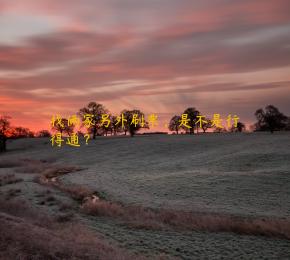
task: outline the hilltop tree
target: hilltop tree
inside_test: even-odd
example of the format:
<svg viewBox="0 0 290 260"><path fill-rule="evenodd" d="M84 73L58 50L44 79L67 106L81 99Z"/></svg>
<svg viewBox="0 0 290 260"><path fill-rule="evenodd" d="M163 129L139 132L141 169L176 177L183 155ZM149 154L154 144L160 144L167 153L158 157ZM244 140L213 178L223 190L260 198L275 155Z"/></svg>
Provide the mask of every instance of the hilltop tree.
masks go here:
<svg viewBox="0 0 290 260"><path fill-rule="evenodd" d="M112 134L116 135L119 133L117 132L121 132L123 131L122 126L121 124L118 124L118 120L117 116L112 116L111 121L111 134L114 133Z"/></svg>
<svg viewBox="0 0 290 260"><path fill-rule="evenodd" d="M108 115L107 121L104 121L102 125L102 122L101 122L99 131L101 135L103 135L107 136L110 131L111 135L113 131L113 128L112 115Z"/></svg>
<svg viewBox="0 0 290 260"><path fill-rule="evenodd" d="M188 130L190 134L194 134L194 130L197 126L196 125L197 120L197 116L200 115L200 112L193 107L189 107L191 108L187 108L183 113L183 114L187 114L187 119L189 119L188 124L191 128L187 129L189 128L183 127L187 132Z"/></svg>
<svg viewBox="0 0 290 260"><path fill-rule="evenodd" d="M239 122L237 123L237 127L236 127L238 132L243 132L246 128L245 124L241 122Z"/></svg>
<svg viewBox="0 0 290 260"><path fill-rule="evenodd" d="M278 131L283 129L286 127L287 121L288 118L282 113L276 107L272 105L268 105L265 109L266 110L260 109L258 109L255 113L255 115L258 121L255 125L256 125L256 130L259 131L270 131L272 134L274 131Z"/></svg>
<svg viewBox="0 0 290 260"><path fill-rule="evenodd" d="M145 117L144 113L139 110L123 110L121 113L126 121L124 123L124 127L125 135L128 130L132 138L140 129L145 128L149 128L148 124L149 123L145 121ZM143 121L142 123L142 119L143 117ZM133 120L136 119L135 121Z"/></svg>
<svg viewBox="0 0 290 260"><path fill-rule="evenodd" d="M80 115L83 122L84 123L86 119L86 115L91 115L90 119L91 121L91 125L88 130L93 135L93 139L95 139L98 132L98 128L99 130L101 127L102 114L107 114L108 112L108 110L101 104L99 104L95 102L91 102L85 107L80 109L79 111L79 115Z"/></svg>
<svg viewBox="0 0 290 260"><path fill-rule="evenodd" d="M181 117L176 115L172 117L169 123L168 129L171 131L175 131L177 135L179 133L179 129L182 127L180 127Z"/></svg>
<svg viewBox="0 0 290 260"><path fill-rule="evenodd" d="M245 124L241 122L238 122L236 126L232 125L232 126L229 130L232 132L243 132L246 128Z"/></svg>
<svg viewBox="0 0 290 260"><path fill-rule="evenodd" d="M9 122L10 117L6 116L1 116L0 119L0 152L2 152L6 151L6 142L8 138L9 132L11 131L10 120Z"/></svg>
<svg viewBox="0 0 290 260"><path fill-rule="evenodd" d="M70 136L73 133L74 129L74 125L70 124L69 123L68 119L64 118L61 118L59 122L57 120L54 124L54 126L52 126L52 130L59 132L62 134L65 133Z"/></svg>
<svg viewBox="0 0 290 260"><path fill-rule="evenodd" d="M208 130L206 129L212 128L212 123L211 119L206 118L203 120L207 122L202 123L202 125L203 133L204 133Z"/></svg>

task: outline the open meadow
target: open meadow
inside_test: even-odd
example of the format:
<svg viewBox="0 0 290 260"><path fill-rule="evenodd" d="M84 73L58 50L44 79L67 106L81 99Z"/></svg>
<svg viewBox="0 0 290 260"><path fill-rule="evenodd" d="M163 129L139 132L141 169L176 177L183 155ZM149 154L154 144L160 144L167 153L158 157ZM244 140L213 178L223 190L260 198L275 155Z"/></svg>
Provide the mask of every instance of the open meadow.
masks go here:
<svg viewBox="0 0 290 260"><path fill-rule="evenodd" d="M135 259L139 258L162 259L290 259L290 135L286 132L272 134L268 133L242 133L183 135L140 135L133 138L123 136L111 137L98 137L79 147L52 147L49 138L23 139L8 141L8 152L0 155L1 228L9 227L19 231L5 234L15 241L15 245L7 246L5 254L13 254L22 247L29 252L24 240L31 239L30 247L38 260L45 253L48 259L68 257L78 259L78 253L85 250L87 259ZM61 241L61 246L55 246L56 241ZM25 225L34 227L25 229ZM47 252L49 246L54 249ZM26 239L20 235L25 234Z"/></svg>

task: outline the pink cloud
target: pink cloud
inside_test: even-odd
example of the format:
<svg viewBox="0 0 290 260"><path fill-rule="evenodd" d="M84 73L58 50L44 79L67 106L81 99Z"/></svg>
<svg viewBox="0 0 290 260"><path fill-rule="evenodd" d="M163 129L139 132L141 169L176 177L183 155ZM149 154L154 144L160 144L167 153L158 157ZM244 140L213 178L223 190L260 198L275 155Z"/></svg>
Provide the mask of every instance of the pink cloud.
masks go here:
<svg viewBox="0 0 290 260"><path fill-rule="evenodd" d="M24 2L0 1L0 12L45 16L54 21L60 21L54 32L45 31L10 44L0 44L0 82L2 113L10 113L16 121L35 129L44 127L49 114L62 107L65 113L71 113L93 100L103 102L113 111L117 112L127 106L137 106L147 111L153 108L161 109L155 113L180 112L187 106L199 106L207 112L214 110L214 106L223 104L223 111L235 104L240 112L249 120L254 116L244 105L252 109L260 102L257 93L264 91L263 101L270 102L276 92L274 101L290 111L285 94L286 87L277 86L277 79L271 78L271 71L290 67L289 51L290 41L290 32L287 28L290 22L289 1L282 0L274 1L214 1L141 1L125 0L120 5L118 0L98 1L28 1ZM267 77L259 82L242 75L267 70ZM278 82L288 82L290 78L284 75ZM223 75L222 81L212 78L216 75ZM29 123L32 118L40 123ZM248 97L252 97L250 104L246 103ZM225 99L229 96L235 103ZM232 79L236 74L239 80Z"/></svg>

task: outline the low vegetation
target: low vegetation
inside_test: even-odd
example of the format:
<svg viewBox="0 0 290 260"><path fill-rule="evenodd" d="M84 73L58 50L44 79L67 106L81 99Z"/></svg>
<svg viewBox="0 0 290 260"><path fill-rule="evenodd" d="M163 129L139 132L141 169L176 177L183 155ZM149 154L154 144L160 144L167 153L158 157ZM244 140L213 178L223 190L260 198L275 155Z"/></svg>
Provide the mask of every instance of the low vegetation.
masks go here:
<svg viewBox="0 0 290 260"><path fill-rule="evenodd" d="M86 259L139 259L145 259L135 255L131 255L119 248L104 242L104 240L88 230L82 225L72 222L68 222L66 216L49 217L40 213L35 211L22 201L13 201L7 202L0 199L0 243L1 247L0 256L1 259Z"/></svg>

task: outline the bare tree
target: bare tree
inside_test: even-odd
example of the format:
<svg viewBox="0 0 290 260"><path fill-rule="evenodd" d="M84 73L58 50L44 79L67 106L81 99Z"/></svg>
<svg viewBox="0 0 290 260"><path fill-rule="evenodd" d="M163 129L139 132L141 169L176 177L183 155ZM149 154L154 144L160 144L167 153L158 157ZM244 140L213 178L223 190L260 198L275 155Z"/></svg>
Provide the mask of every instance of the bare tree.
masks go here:
<svg viewBox="0 0 290 260"><path fill-rule="evenodd" d="M55 121L53 127L52 125L52 130L55 131L60 132L61 134L65 133L70 136L72 134L74 130L74 126L73 124L69 124L69 123L68 119L64 118L62 118L58 121Z"/></svg>
<svg viewBox="0 0 290 260"><path fill-rule="evenodd" d="M9 122L10 117L6 116L1 116L0 119L0 152L2 152L6 151L6 142L8 138L9 131L11 131L10 120Z"/></svg>
<svg viewBox="0 0 290 260"><path fill-rule="evenodd" d="M93 139L95 139L98 132L98 128L99 130L101 127L102 114L107 114L108 112L108 110L101 104L99 104L95 102L91 102L85 107L80 109L79 111L79 115L80 115L83 122L84 124L85 122L85 120L91 120L91 124L88 128L89 132L91 132L93 136ZM91 115L91 117L86 117L86 115Z"/></svg>
<svg viewBox="0 0 290 260"><path fill-rule="evenodd" d="M115 136L116 135L121 132L123 132L122 125L120 124L118 124L118 117L116 116L112 116L111 121L111 134L112 132Z"/></svg>
<svg viewBox="0 0 290 260"><path fill-rule="evenodd" d="M107 121L102 122L104 123L101 122L100 129L100 134L103 135L107 136L109 132L110 133L112 134L113 130L112 120L112 116L108 114L107 117L108 115Z"/></svg>
<svg viewBox="0 0 290 260"><path fill-rule="evenodd" d="M203 122L202 125L203 133L204 133L208 130L206 129L212 128L212 123L211 119L206 118L203 120L207 122Z"/></svg>
<svg viewBox="0 0 290 260"><path fill-rule="evenodd" d="M172 117L169 123L169 126L168 127L170 131L175 131L177 135L179 133L179 129L182 127L180 127L181 117L176 115Z"/></svg>
<svg viewBox="0 0 290 260"><path fill-rule="evenodd" d="M125 135L127 131L129 132L131 137L132 137L142 128L149 128L148 124L149 123L145 121L145 118L144 113L139 110L123 110L121 114L121 118L123 113L123 115L125 120L126 120L124 123L124 127ZM142 123L142 119L144 120ZM136 119L135 121L133 120Z"/></svg>
<svg viewBox="0 0 290 260"><path fill-rule="evenodd" d="M275 131L283 130L286 127L288 118L282 113L276 107L272 105L268 105L265 109L266 110L260 109L258 109L255 113L255 115L258 121L256 124L256 130L259 131L269 131L272 133Z"/></svg>

